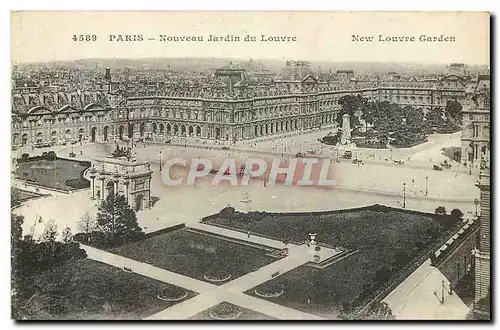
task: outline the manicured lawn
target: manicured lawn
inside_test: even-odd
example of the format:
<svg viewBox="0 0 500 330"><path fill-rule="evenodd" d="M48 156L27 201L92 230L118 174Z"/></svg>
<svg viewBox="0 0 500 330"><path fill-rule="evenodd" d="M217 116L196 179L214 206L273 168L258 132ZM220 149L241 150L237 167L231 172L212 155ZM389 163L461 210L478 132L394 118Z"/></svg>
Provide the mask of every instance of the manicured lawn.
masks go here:
<svg viewBox="0 0 500 330"><path fill-rule="evenodd" d="M212 218L204 223L211 224L220 224L245 231L268 236L281 240L286 238L293 241L303 241L309 238L308 233L317 233L316 241L357 250L359 249L376 250L379 259L386 259L388 255L392 255L395 250L401 249L405 251L410 251L423 244L433 241L432 235L439 235L442 231L442 225L431 215L412 214L391 208L386 208L382 211L377 211L377 206L359 210L330 213L290 214L266 214L261 220L248 222L240 221L237 216L232 220L222 217Z"/></svg>
<svg viewBox="0 0 500 330"><path fill-rule="evenodd" d="M109 251L135 260L144 262L200 280L219 285L243 275L276 260L266 255L264 250L192 232L187 229L181 229L172 232L154 236L145 240L115 248ZM205 279L203 275L211 275L217 277L224 278L231 274L230 280L220 282L210 282Z"/></svg>
<svg viewBox="0 0 500 330"><path fill-rule="evenodd" d="M31 319L55 320L60 319L66 320L85 319L140 319L151 315L179 302L169 302L158 299L157 295L167 288L173 286L132 273L128 273L120 269L89 259L84 259L68 263L62 266L46 272L34 278L33 287L34 296L29 300L29 308L32 313ZM192 298L195 294L186 290L189 294L185 299Z"/></svg>
<svg viewBox="0 0 500 330"><path fill-rule="evenodd" d="M73 190L90 187L90 182L82 178L82 173L87 167L81 164L80 162L63 159L52 161L42 159L19 163L17 172L18 178L30 181L42 186L64 190Z"/></svg>
<svg viewBox="0 0 500 330"><path fill-rule="evenodd" d="M447 235L449 231L443 228L443 222L450 221L449 216L438 220L433 215L408 213L400 210L374 206L358 210L318 214L270 214L257 221L240 221L241 217L233 217L231 221L224 217L212 218L205 223L217 223L258 234L274 237L280 240L287 238L294 241L302 241L308 238L308 233L313 232L317 233L316 241L323 243L359 251L359 252L324 269L315 269L305 265L266 283L283 284L284 294L279 297L267 299L275 302L324 317L335 318L341 309L349 304L355 305L370 296L373 292L394 280L398 272L409 266L415 259L428 253L427 249ZM254 295L254 287L248 294ZM264 284L258 287L263 288Z"/></svg>
<svg viewBox="0 0 500 330"><path fill-rule="evenodd" d="M228 304L232 306L236 311L241 311L241 314L233 320L277 320L270 316L259 313L255 311L249 310L245 308L224 302L224 304ZM220 304L208 309L190 318L190 320L215 320L210 315L210 311L220 306Z"/></svg>
<svg viewBox="0 0 500 330"><path fill-rule="evenodd" d="M363 285L369 281L378 266L376 261L370 260L366 254L358 253L340 261L325 269L317 269L307 266L301 266L276 278L246 292L247 294L285 306L330 319L335 319L342 308L344 303L351 303L363 290ZM282 285L283 289L283 293L280 297L264 298L255 294L255 289L265 290L270 284L275 285Z"/></svg>
<svg viewBox="0 0 500 330"><path fill-rule="evenodd" d="M36 197L42 196L43 195L32 192L23 190L17 188L11 187L11 206L16 206L23 202Z"/></svg>

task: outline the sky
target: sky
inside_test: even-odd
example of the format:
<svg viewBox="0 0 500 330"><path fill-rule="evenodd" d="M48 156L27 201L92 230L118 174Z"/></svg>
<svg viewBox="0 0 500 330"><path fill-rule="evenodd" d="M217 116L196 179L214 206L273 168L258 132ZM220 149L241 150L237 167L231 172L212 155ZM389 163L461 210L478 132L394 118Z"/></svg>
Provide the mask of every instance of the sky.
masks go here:
<svg viewBox="0 0 500 330"><path fill-rule="evenodd" d="M463 63L489 65L489 14L484 12L222 12L106 11L24 11L11 13L11 57L13 63L60 61L87 58L209 57L268 59L297 59L310 61L361 62ZM161 42L158 35L175 36L202 36L205 41L191 42ZM143 41L128 42L110 41L110 35L143 35ZM420 35L453 37L455 42L419 42ZM209 34L219 36L230 35L241 38L241 42L208 42ZM415 41L397 42L379 42L379 35L386 37L415 37ZM296 37L296 41L267 42L261 41L261 35L276 37ZM73 35L96 35L97 41L73 41ZM353 35L360 37L374 37L372 42L354 41ZM257 42L243 42L245 35L257 36Z"/></svg>

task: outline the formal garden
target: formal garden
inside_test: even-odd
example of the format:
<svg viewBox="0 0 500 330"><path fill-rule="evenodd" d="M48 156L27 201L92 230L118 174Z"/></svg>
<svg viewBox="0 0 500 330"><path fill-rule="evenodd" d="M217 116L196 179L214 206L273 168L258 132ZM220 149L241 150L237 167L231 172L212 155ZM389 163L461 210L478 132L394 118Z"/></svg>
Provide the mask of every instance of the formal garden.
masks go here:
<svg viewBox="0 0 500 330"><path fill-rule="evenodd" d="M338 102L341 106L340 112L337 117L338 125L342 128L342 119L344 114L349 114L351 131L351 138L357 147L378 149L391 148L408 148L426 142L428 134L439 133L453 133L461 130L461 104L456 101L449 101L443 109L437 107L426 111L421 108L408 105L404 106L386 101L378 102L373 102L361 96L353 96L349 95L340 98ZM340 142L341 132L335 134L331 133L318 140L327 145L335 145Z"/></svg>
<svg viewBox="0 0 500 330"><path fill-rule="evenodd" d="M227 208L215 215L203 219L205 223L224 227L291 242L303 242L308 239L308 233L317 233L317 243L337 247L342 247L357 252L323 269L302 266L248 291L252 295L324 317L335 318L361 306L386 287L405 278L404 273L411 268L415 268L428 257L429 253L451 235L460 223L462 214L457 210L452 211L450 216L440 208L435 209L437 214L429 214L392 208L378 205L358 209L323 212L281 214L277 213L253 212L246 214Z"/></svg>
<svg viewBox="0 0 500 330"><path fill-rule="evenodd" d="M30 157L28 153L23 154L21 158L17 159L17 165L16 174L18 178L27 182L51 189L69 191L81 189L90 187L90 182L82 177L84 172L91 164L87 161L81 161L58 158L54 151L45 152L40 156L36 156Z"/></svg>
<svg viewBox="0 0 500 330"><path fill-rule="evenodd" d="M132 273L89 259L71 261L59 267L44 272L34 278L29 289L33 293L26 307L31 315L30 319L57 320L72 320L85 319L89 320L116 319L139 319L149 316L195 295L194 293L189 291Z"/></svg>
<svg viewBox="0 0 500 330"><path fill-rule="evenodd" d="M185 228L157 235L132 243L111 249L110 252L143 262L197 279L217 285L221 285L270 263L277 259L266 255L268 251L256 247L244 245L219 238L208 236Z"/></svg>

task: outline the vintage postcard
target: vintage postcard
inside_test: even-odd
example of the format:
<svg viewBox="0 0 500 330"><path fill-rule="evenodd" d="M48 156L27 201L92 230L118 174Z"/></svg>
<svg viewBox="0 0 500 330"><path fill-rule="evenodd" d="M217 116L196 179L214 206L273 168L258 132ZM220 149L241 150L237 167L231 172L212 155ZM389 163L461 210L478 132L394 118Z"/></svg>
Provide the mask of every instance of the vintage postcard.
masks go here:
<svg viewBox="0 0 500 330"><path fill-rule="evenodd" d="M308 12L26 11L11 13L11 297L12 319L22 320L490 320L490 130L490 14L486 12Z"/></svg>

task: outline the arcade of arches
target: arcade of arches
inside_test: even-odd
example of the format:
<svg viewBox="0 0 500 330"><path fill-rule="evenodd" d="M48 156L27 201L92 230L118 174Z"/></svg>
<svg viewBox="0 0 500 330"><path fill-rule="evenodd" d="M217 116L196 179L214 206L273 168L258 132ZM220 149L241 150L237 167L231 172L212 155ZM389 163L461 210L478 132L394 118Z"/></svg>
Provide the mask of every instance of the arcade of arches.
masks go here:
<svg viewBox="0 0 500 330"><path fill-rule="evenodd" d="M115 137L122 140L128 138L143 139L152 140L163 137L188 137L215 140L241 140L286 133L330 125L335 122L335 114L324 114L324 115L305 118L288 118L269 120L246 124L198 123L164 121L142 122L134 121L130 123L125 123L115 124Z"/></svg>

